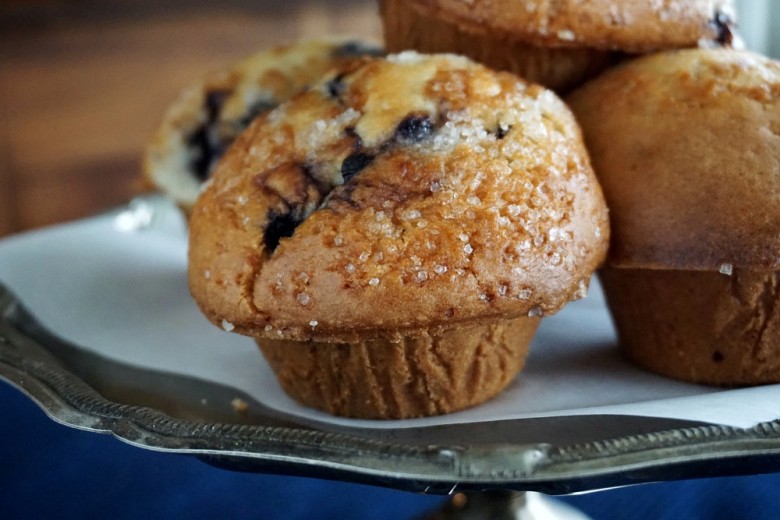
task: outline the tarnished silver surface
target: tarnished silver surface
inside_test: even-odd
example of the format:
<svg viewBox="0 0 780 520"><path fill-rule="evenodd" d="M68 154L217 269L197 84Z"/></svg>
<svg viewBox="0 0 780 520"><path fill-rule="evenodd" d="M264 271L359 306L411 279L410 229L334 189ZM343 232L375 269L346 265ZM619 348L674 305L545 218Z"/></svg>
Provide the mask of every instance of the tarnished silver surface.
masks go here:
<svg viewBox="0 0 780 520"><path fill-rule="evenodd" d="M745 429L676 420L626 416L575 416L389 430L349 428L308 424L267 408L232 388L191 378L127 366L63 341L46 332L10 291L0 284L0 377L25 392L56 421L77 428L109 433L139 447L161 451L195 455L215 465L244 470L276 472L375 484L427 493L452 493L458 490L511 489L559 494L662 480L780 471L780 419ZM245 414L231 414L222 406L207 406L242 396L248 405Z"/></svg>

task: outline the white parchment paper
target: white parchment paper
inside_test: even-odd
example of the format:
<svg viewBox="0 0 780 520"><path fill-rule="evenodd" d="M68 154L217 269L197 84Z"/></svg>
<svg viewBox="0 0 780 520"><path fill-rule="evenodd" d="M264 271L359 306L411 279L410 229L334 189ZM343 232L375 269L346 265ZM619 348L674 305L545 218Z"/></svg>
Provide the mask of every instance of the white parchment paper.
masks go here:
<svg viewBox="0 0 780 520"><path fill-rule="evenodd" d="M745 427L780 417L780 385L728 390L678 382L640 371L623 358L616 347L616 337L596 279L587 298L571 304L556 316L545 318L534 340L526 368L507 390L491 401L469 410L438 417L399 421L364 421L338 418L300 406L285 395L252 340L215 328L202 316L188 293L186 275L186 228L176 209L158 201L151 225L134 230L139 215L118 212L0 240L0 281L12 289L48 328L68 341L122 362L201 378L237 388L268 406L313 421L360 427L392 428L564 415L615 414L695 420Z"/></svg>

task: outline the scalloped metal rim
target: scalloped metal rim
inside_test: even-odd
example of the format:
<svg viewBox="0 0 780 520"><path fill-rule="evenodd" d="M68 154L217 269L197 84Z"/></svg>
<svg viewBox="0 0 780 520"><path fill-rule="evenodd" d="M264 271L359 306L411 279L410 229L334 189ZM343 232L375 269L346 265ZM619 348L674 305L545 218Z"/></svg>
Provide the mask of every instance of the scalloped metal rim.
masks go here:
<svg viewBox="0 0 780 520"><path fill-rule="evenodd" d="M288 473L375 484L419 492L450 493L457 489L514 489L559 494L664 480L780 471L780 419L745 429L717 425L663 431L572 445L537 444L533 445L450 446L442 445L420 446L400 444L337 433L327 433L308 428L208 423L177 419L155 409L112 402L62 366L43 344L23 333L7 319L13 309L22 307L12 294L0 285L0 377L25 392L54 420L73 427L107 433L139 447L165 452L195 455L211 463L236 469Z"/></svg>

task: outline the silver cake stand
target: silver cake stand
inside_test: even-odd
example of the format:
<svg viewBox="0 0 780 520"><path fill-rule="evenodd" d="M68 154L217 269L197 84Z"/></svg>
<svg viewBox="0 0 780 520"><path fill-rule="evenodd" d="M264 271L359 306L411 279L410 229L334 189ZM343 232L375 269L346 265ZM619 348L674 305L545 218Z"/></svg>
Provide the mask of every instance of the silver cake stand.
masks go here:
<svg viewBox="0 0 780 520"><path fill-rule="evenodd" d="M290 474L384 486L408 491L452 495L450 503L432 518L585 518L580 513L540 495L565 494L659 481L780 471L780 421L765 422L748 429L670 419L606 415L567 416L389 430L315 425L273 410L230 387L180 375L132 367L71 344L48 332L9 290L0 285L0 378L21 390L57 422L80 429L109 434L140 448L195 456L212 465L237 470ZM222 406L203 404L235 401L238 394L241 405L240 415Z"/></svg>
<svg viewBox="0 0 780 520"><path fill-rule="evenodd" d="M210 464L227 469L297 475L383 486L412 492L451 495L449 504L430 518L583 519L585 515L547 497L660 481L780 472L780 419L745 428L685 420L626 415L574 415L394 429L348 427L313 422L266 406L238 389L188 376L132 366L68 342L47 331L15 294L0 282L0 379L20 389L55 421L74 428L112 435L139 448L194 456ZM126 232L151 227L160 211L150 201L134 201L115 220ZM223 405L237 402L235 409Z"/></svg>

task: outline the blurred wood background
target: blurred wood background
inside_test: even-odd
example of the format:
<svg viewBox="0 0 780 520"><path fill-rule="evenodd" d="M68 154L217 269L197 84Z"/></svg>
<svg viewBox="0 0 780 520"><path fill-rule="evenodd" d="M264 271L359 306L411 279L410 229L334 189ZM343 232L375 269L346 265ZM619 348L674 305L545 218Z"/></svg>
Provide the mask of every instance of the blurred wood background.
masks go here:
<svg viewBox="0 0 780 520"><path fill-rule="evenodd" d="M80 0L0 1L0 227L0 236L83 217L124 202L139 192L140 158L144 143L179 90L208 71L260 49L304 38L337 33L381 40L381 32L375 0L323 0L247 1L117 0L104 2Z"/></svg>

